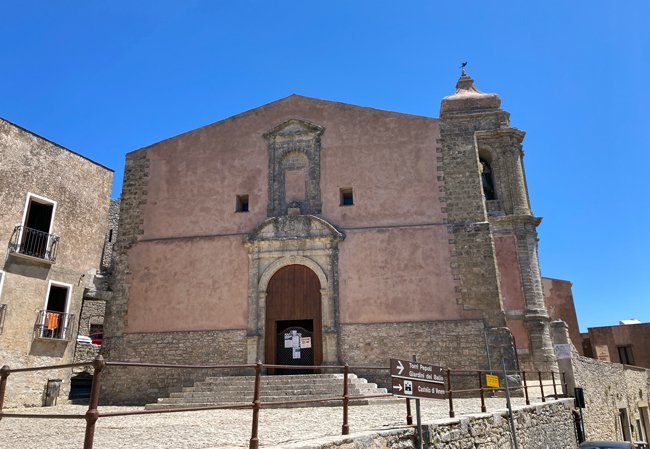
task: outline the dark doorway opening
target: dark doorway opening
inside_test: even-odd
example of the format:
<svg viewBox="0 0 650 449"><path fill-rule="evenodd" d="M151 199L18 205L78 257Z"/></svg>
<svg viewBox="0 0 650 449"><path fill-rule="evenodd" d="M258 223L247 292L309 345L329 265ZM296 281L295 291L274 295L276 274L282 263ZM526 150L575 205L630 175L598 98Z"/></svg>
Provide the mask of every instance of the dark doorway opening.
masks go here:
<svg viewBox="0 0 650 449"><path fill-rule="evenodd" d="M21 244L22 249L21 253L35 257L44 258L48 249L50 228L53 214L53 204L46 204L30 200L28 207L24 225L23 236Z"/></svg>
<svg viewBox="0 0 650 449"><path fill-rule="evenodd" d="M65 312L68 293L68 288L52 285L49 292L47 306L47 311L58 312Z"/></svg>
<svg viewBox="0 0 650 449"><path fill-rule="evenodd" d="M313 320L286 320L277 322L276 355L276 364L283 365L314 365L313 334ZM316 370L304 369L279 369L276 370L276 374L312 374Z"/></svg>

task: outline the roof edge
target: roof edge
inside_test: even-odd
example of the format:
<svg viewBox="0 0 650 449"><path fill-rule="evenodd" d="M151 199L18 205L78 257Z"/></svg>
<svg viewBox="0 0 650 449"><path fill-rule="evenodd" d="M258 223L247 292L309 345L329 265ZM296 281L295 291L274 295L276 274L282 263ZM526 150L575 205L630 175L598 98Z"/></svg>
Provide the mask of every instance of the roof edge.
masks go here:
<svg viewBox="0 0 650 449"><path fill-rule="evenodd" d="M0 117L0 121L1 120L31 135L58 147L66 151L82 158L100 167L113 173L115 172L114 169L108 167L93 160L88 157L81 154L55 142L36 133L13 122L3 117Z"/></svg>
<svg viewBox="0 0 650 449"><path fill-rule="evenodd" d="M404 116L408 116L436 121L441 120L438 118L431 117L388 110L330 100L316 98L293 93L287 96L241 112L217 121L209 123L161 140L137 149L126 153L127 156L147 149L159 144L176 138L199 130L207 127L216 126L235 120L240 119L255 112L267 109L277 104L288 100L295 97L315 101L322 102L356 108Z"/></svg>

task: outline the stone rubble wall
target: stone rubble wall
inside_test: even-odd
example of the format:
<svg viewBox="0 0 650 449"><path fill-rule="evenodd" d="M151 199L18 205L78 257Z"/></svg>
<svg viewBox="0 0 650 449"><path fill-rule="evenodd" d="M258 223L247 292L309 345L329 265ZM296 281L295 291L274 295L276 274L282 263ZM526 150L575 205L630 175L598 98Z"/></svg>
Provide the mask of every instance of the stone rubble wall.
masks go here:
<svg viewBox="0 0 650 449"><path fill-rule="evenodd" d="M508 449L513 448L510 437L510 424L507 410L494 413L486 413L442 420L436 423L423 426L424 447L428 449L461 449L470 448L493 449ZM572 399L566 399L542 404L523 407L514 411L518 444L520 448L531 449L575 449L577 444L571 410L572 406ZM410 449L416 447L416 434L414 429L396 429L392 430L367 432L349 437L330 438L328 442L308 443L303 442L281 446L285 449L352 449L371 448L384 449L389 448Z"/></svg>
<svg viewBox="0 0 650 449"><path fill-rule="evenodd" d="M349 365L381 367L388 367L390 358L410 360L414 354L422 362L453 369L465 369L474 371L478 369L488 369L488 363L485 345L483 320L459 320L452 321L388 323L341 325L341 360ZM374 370L354 370L354 373L386 388L390 383L390 378L387 372ZM461 375L453 377L455 389L467 383L461 381ZM472 375L469 388L477 388L474 373Z"/></svg>
<svg viewBox="0 0 650 449"><path fill-rule="evenodd" d="M586 439L623 440L619 416L619 409L626 409L631 423L635 428L636 419L640 419L639 406L647 406L649 389L648 384L650 371L646 369L602 361L581 356L574 352L572 359L573 370L576 386L584 389L585 407L583 411ZM635 429L632 437L635 441L639 439Z"/></svg>
<svg viewBox="0 0 650 449"><path fill-rule="evenodd" d="M105 359L114 362L138 362L154 364L220 365L233 364L246 364L246 330L232 330L228 331L204 331L124 334L122 343L114 345L111 336L103 340L102 353ZM170 392L180 391L182 386L189 386L210 376L241 374L254 375L253 369L175 369L109 366L103 373L101 395L101 402L107 404L142 404L156 402L158 398L168 396Z"/></svg>

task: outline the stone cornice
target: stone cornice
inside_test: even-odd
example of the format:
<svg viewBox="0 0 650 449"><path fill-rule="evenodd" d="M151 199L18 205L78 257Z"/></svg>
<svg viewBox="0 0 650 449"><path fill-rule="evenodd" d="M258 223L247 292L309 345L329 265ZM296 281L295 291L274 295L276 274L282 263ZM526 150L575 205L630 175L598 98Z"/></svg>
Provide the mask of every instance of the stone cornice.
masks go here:
<svg viewBox="0 0 650 449"><path fill-rule="evenodd" d="M490 224L494 226L505 227L519 225L531 225L535 227L539 226L539 225L543 219L542 217L536 217L532 215L506 215L504 216L490 216L489 219Z"/></svg>
<svg viewBox="0 0 650 449"><path fill-rule="evenodd" d="M519 145L523 140L526 133L516 128L508 127L510 128L502 128L491 130L476 131L475 136L478 141L489 140L497 140L507 138L513 138Z"/></svg>

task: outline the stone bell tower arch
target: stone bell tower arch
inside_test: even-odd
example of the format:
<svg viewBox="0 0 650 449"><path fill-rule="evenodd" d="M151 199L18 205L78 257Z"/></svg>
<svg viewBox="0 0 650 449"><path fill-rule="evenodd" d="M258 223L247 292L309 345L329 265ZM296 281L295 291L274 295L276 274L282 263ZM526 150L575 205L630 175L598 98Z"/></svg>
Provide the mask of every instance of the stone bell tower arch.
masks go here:
<svg viewBox="0 0 650 449"><path fill-rule="evenodd" d="M509 343L498 330L507 331L502 289L495 249L495 238L504 236L513 240L516 253L517 265L524 302L523 309L517 319L523 322L528 338L529 353L520 358L527 368L546 371L556 368L549 328L550 321L544 302L537 249L537 227L542 219L532 215L523 165L522 143L525 133L509 125L509 113L500 108L500 99L497 95L479 92L472 79L463 71L454 94L443 99L440 114L440 149L443 160L444 184L450 232L454 235L455 245L465 249L454 254L458 262L457 274L460 284L460 300L466 308L481 309L487 327L496 330L496 344L502 347L504 358L514 361L513 341Z"/></svg>

